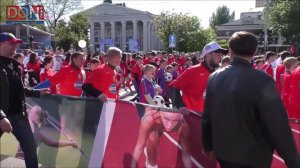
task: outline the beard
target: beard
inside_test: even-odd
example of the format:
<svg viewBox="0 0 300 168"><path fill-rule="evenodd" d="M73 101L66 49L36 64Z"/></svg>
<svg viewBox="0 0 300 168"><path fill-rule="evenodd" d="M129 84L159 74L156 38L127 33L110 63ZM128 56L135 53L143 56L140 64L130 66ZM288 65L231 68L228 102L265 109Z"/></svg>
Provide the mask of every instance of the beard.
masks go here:
<svg viewBox="0 0 300 168"><path fill-rule="evenodd" d="M217 64L212 58L209 62L209 66L214 69L218 68L219 66L218 62Z"/></svg>

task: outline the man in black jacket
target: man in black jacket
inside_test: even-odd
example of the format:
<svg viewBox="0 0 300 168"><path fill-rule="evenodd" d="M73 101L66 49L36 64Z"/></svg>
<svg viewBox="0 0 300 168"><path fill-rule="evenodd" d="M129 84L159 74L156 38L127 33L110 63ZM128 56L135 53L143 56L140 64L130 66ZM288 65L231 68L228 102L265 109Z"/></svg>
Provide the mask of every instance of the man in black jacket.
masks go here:
<svg viewBox="0 0 300 168"><path fill-rule="evenodd" d="M299 157L288 120L287 114L282 103L275 84L274 80L263 72L253 69L250 63L257 50L257 40L255 36L247 32L235 32L229 40L229 54L233 60L230 66L219 69L211 75L208 82L203 119L202 124L204 154L210 157L216 157L222 168L270 167L275 149L289 168L300 167L299 162Z"/></svg>
<svg viewBox="0 0 300 168"><path fill-rule="evenodd" d="M27 116L25 104L25 96L32 97L39 97L41 92L43 93L47 91L43 90L44 91L31 90L23 87L22 75L21 72L20 65L17 61L13 59L18 44L22 43L21 39L16 39L13 34L7 33L1 33L0 36L0 138L4 131L8 133L12 132L18 141L19 141L20 145L24 152L25 163L27 168L34 168L38 167L38 163L35 142Z"/></svg>

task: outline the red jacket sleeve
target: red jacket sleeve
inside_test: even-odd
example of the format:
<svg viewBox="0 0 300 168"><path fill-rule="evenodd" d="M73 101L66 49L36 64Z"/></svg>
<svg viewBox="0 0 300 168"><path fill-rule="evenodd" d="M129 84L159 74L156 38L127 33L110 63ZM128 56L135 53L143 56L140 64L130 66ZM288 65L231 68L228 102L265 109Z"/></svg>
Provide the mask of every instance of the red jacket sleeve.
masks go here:
<svg viewBox="0 0 300 168"><path fill-rule="evenodd" d="M54 86L60 83L65 78L66 68L68 67L62 67L54 76L50 77L49 78L50 81L52 86Z"/></svg>
<svg viewBox="0 0 300 168"><path fill-rule="evenodd" d="M191 80L190 77L190 68L185 71L177 78L173 81L171 82L169 86L177 88L181 90L183 90L186 86L190 86L190 84L189 84Z"/></svg>

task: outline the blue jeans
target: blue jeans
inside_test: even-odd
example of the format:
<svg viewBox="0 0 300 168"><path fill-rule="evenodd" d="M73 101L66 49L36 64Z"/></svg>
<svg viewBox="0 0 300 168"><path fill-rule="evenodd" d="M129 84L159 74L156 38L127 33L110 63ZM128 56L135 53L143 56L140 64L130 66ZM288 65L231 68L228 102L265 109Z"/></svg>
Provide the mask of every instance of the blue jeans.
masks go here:
<svg viewBox="0 0 300 168"><path fill-rule="evenodd" d="M27 116L19 114L18 115L8 116L7 118L10 122L12 126L13 130L13 134L19 142L21 147L24 152L24 156L25 162L27 168L38 168L38 163L37 154L36 145L32 131ZM2 135L2 131L0 131L0 138Z"/></svg>

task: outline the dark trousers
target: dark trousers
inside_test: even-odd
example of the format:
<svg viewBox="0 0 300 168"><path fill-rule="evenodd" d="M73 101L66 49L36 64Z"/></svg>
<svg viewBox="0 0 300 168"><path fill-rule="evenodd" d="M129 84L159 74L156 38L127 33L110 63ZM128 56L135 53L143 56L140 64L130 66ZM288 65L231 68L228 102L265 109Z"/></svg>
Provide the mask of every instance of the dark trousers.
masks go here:
<svg viewBox="0 0 300 168"><path fill-rule="evenodd" d="M255 168L255 167L244 165L230 162L224 161L220 159L218 159L219 165L220 163L221 168Z"/></svg>
<svg viewBox="0 0 300 168"><path fill-rule="evenodd" d="M12 126L13 130L13 134L19 142L21 147L22 148L24 152L24 156L25 162L27 168L38 168L38 163L37 154L36 145L32 131L28 120L27 116L19 115L15 115L13 116L9 116L8 119L10 122ZM1 130L0 133L0 137L1 137L3 133Z"/></svg>

